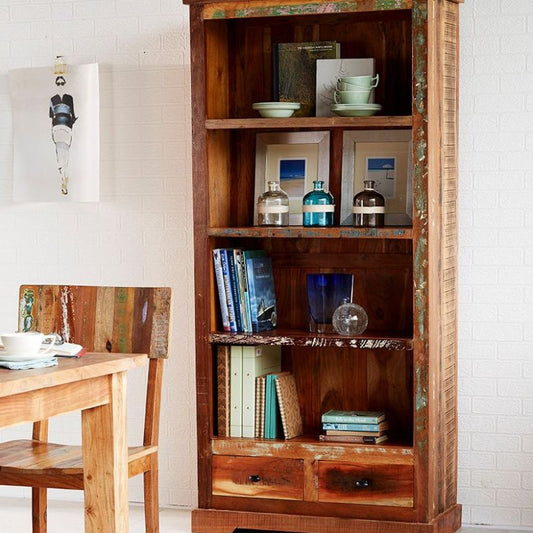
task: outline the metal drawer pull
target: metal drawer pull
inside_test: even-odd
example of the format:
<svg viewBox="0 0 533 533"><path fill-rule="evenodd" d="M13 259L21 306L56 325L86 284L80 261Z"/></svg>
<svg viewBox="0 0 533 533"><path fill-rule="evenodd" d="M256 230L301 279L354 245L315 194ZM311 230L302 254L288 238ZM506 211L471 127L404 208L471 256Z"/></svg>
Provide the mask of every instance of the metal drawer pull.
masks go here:
<svg viewBox="0 0 533 533"><path fill-rule="evenodd" d="M250 475L248 479L250 480L248 481L255 483L261 481L261 476L256 474L254 475Z"/></svg>
<svg viewBox="0 0 533 533"><path fill-rule="evenodd" d="M369 488L371 484L371 480L366 478L362 478L364 479L356 480L355 483L355 487L358 488L364 489L365 488Z"/></svg>

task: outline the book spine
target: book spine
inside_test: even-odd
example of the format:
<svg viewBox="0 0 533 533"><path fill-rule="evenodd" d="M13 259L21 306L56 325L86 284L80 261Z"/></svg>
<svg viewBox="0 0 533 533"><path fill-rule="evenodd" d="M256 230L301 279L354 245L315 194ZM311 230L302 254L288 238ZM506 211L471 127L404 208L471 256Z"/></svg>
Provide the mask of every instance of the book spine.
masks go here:
<svg viewBox="0 0 533 533"><path fill-rule="evenodd" d="M249 309L249 298L247 285L243 251L239 249L235 249L234 254L236 270L240 295L241 317L243 329L243 332L248 333L252 333L251 321Z"/></svg>
<svg viewBox="0 0 533 533"><path fill-rule="evenodd" d="M235 315L236 326L238 333L243 331L242 319L241 314L241 302L238 278L237 277L237 268L235 263L234 250L230 249L227 252L231 292L233 300L233 304Z"/></svg>
<svg viewBox="0 0 533 533"><path fill-rule="evenodd" d="M377 432L381 430L379 424L362 424L340 423L323 423L323 430L331 430L354 431L368 431Z"/></svg>
<svg viewBox="0 0 533 533"><path fill-rule="evenodd" d="M242 431L242 437L254 437L255 429L255 379L257 371L258 361L256 355L256 346L243 346L242 349Z"/></svg>
<svg viewBox="0 0 533 533"><path fill-rule="evenodd" d="M245 261L246 275L248 286L250 313L251 323L253 331L258 331L257 309L255 281L254 277L253 268L253 258L247 258Z"/></svg>
<svg viewBox="0 0 533 533"><path fill-rule="evenodd" d="M323 423L347 423L370 424L379 424L379 421L377 417L354 416L350 415L328 415L324 414L321 419Z"/></svg>
<svg viewBox="0 0 533 533"><path fill-rule="evenodd" d="M228 312L228 308L225 288L224 283L221 259L220 249L214 249L213 252L214 267L215 271L215 276L217 284L219 301L222 323L224 331L231 331L230 326L230 322Z"/></svg>
<svg viewBox="0 0 533 533"><path fill-rule="evenodd" d="M236 346L231 346L230 365L231 372L230 381L230 400L231 404L230 421L230 437L242 437L242 347Z"/></svg>
<svg viewBox="0 0 533 533"><path fill-rule="evenodd" d="M277 400L277 405L278 403L282 427L284 435L286 439L290 438L289 432L288 430L285 410L283 401L282 400L282 393L279 380L278 381L277 376L274 380L275 387Z"/></svg>
<svg viewBox="0 0 533 533"><path fill-rule="evenodd" d="M217 405L218 437L230 437L230 414L231 410L230 395L230 346L218 346L217 351Z"/></svg>
<svg viewBox="0 0 533 533"><path fill-rule="evenodd" d="M235 311L231 287L230 278L228 258L227 250L221 248L220 254L223 277L224 289L226 297L228 316L230 327L230 332L236 332L237 330Z"/></svg>

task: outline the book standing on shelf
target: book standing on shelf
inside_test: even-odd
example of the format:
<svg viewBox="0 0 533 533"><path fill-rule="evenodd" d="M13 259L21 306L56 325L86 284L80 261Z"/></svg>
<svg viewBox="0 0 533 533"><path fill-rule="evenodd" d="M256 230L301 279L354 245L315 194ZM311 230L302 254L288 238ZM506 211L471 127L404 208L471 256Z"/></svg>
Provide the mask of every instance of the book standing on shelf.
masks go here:
<svg viewBox="0 0 533 533"><path fill-rule="evenodd" d="M231 410L230 393L230 380L231 376L230 369L230 347L222 345L217 347L217 417L218 435L221 437L230 437L230 414Z"/></svg>
<svg viewBox="0 0 533 533"><path fill-rule="evenodd" d="M267 256L262 257L253 257L246 259L246 266L250 304L250 308L252 327L254 332L264 331L274 329L277 324L277 314L275 293L273 276L271 258Z"/></svg>
<svg viewBox="0 0 533 533"><path fill-rule="evenodd" d="M334 41L316 41L314 42L302 42L278 43L274 45L274 55L273 59L274 69L273 77L274 81L274 100L293 102L301 103L300 109L294 113L294 116L314 116L316 99L316 59L329 59L338 58L340 54L340 44Z"/></svg>
<svg viewBox="0 0 533 533"><path fill-rule="evenodd" d="M272 372L277 372L281 370L281 346L242 346L242 437L255 437L256 413L256 401L255 397L257 377ZM237 350L241 347L231 346Z"/></svg>
<svg viewBox="0 0 533 533"><path fill-rule="evenodd" d="M284 374L275 378L275 385L283 432L285 439L291 439L300 435L303 433L303 427L295 379L292 374Z"/></svg>

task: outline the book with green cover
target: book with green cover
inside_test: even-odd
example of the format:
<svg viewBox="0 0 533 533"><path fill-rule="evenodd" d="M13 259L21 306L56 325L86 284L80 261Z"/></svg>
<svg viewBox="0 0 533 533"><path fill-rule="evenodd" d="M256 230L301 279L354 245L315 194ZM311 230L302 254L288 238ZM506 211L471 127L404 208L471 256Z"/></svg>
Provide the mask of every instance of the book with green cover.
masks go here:
<svg viewBox="0 0 533 533"><path fill-rule="evenodd" d="M275 100L291 102L298 102L302 105L299 110L295 112L294 116L314 116L316 100L316 60L321 59L334 59L340 57L340 44L334 41L316 41L312 42L275 43L274 48L274 90Z"/></svg>
<svg viewBox="0 0 533 533"><path fill-rule="evenodd" d="M349 423L372 424L377 424L384 420L385 420L385 413L381 411L359 411L337 410L330 410L322 414L321 421L331 423Z"/></svg>

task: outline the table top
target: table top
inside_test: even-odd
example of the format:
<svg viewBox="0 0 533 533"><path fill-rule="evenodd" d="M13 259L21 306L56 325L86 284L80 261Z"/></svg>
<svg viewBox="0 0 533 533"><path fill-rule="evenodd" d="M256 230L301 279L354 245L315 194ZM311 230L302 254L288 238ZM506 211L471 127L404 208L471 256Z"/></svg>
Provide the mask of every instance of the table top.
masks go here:
<svg viewBox="0 0 533 533"><path fill-rule="evenodd" d="M148 358L146 354L104 353L87 353L79 358L72 358L58 357L58 366L24 370L13 370L0 368L0 398L16 394L44 388L102 376L128 370L135 367L140 367L147 364Z"/></svg>

